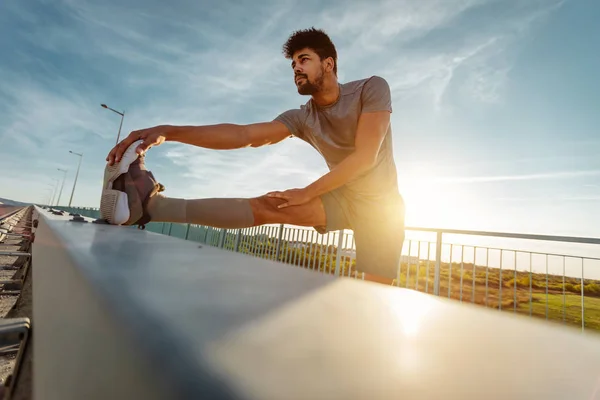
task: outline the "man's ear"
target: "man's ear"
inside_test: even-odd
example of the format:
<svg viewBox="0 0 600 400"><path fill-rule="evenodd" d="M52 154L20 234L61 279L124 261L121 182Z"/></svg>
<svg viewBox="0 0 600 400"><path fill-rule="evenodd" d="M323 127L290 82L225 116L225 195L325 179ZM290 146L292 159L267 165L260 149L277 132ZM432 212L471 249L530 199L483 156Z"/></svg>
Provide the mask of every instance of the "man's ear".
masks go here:
<svg viewBox="0 0 600 400"><path fill-rule="evenodd" d="M335 63L333 58L331 57L329 57L324 60L325 61L326 69L327 72L331 72L335 69L334 68Z"/></svg>

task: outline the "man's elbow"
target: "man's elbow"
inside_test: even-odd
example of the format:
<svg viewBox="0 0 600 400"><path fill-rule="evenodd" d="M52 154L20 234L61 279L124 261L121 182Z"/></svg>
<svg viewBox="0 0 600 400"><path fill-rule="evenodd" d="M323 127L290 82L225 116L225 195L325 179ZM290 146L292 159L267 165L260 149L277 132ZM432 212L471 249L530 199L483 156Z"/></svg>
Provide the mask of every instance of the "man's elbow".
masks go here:
<svg viewBox="0 0 600 400"><path fill-rule="evenodd" d="M241 126L243 140L245 144L245 147L252 147L256 148L275 144L280 142L291 135L283 124L270 122L264 122L262 123L257 123Z"/></svg>
<svg viewBox="0 0 600 400"><path fill-rule="evenodd" d="M366 163L366 168L369 170L375 167L377 164L378 159L377 156L373 156L375 157L370 157Z"/></svg>

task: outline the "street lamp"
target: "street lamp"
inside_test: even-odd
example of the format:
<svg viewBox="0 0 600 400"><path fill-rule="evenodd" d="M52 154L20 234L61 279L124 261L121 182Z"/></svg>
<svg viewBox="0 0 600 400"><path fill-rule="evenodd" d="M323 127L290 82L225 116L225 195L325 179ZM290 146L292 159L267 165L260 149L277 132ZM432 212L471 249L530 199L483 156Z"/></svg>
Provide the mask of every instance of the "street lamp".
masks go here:
<svg viewBox="0 0 600 400"><path fill-rule="evenodd" d="M60 197L61 197L65 181L66 177L67 170L65 169L57 168L57 170L65 172L64 173L63 180L61 186L61 188L59 194L58 199L56 203L56 206L58 206L60 201Z"/></svg>
<svg viewBox="0 0 600 400"><path fill-rule="evenodd" d="M52 200L54 197L54 185L50 183L45 184L51 187L45 189L47 190L51 190L51 191L48 196L48 201L46 204L50 206L52 205Z"/></svg>
<svg viewBox="0 0 600 400"><path fill-rule="evenodd" d="M125 113L125 111L121 112L120 112L109 107L105 104L101 104L102 107L106 109L108 109L120 115L121 115L121 120L117 137L116 144L118 144L120 136L121 128L122 126Z"/></svg>
<svg viewBox="0 0 600 400"><path fill-rule="evenodd" d="M54 184L54 188L52 196L52 200L50 204L50 206L52 206L56 197L55 197L58 191L58 186L59 180L55 178L53 178L51 179L57 183Z"/></svg>
<svg viewBox="0 0 600 400"><path fill-rule="evenodd" d="M45 195L44 198L44 205L50 205L52 193L54 189L54 186L50 184L47 185L51 187L45 189L44 194L46 195L47 193L47 198Z"/></svg>
<svg viewBox="0 0 600 400"><path fill-rule="evenodd" d="M78 153L71 151L68 152L70 153L79 156L79 161L76 174L75 180L73 186L72 192L70 197L69 204L68 206L71 207L71 205L75 189L79 172L83 156L83 154Z"/></svg>

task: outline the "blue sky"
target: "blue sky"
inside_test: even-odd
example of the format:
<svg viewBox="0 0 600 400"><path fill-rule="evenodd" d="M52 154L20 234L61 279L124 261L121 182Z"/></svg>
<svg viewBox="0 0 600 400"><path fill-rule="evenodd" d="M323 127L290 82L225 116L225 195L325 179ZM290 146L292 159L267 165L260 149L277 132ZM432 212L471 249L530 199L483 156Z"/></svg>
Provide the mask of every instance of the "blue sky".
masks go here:
<svg viewBox="0 0 600 400"><path fill-rule="evenodd" d="M338 47L340 82L382 75L392 87L394 113L392 117L395 152L401 190L407 202L407 224L417 226L592 236L600 236L600 138L599 127L600 81L595 77L600 69L600 26L594 23L600 16L600 4L594 1L518 0L442 0L350 2L237 1L233 2L165 1L7 0L0 4L0 126L0 196L22 201L43 202L51 191L52 179L63 179L57 168L69 169L60 204L68 202L78 160L68 150L85 153L73 205L98 207L105 156L115 142L120 116L100 107L101 102L126 113L122 133L161 124L247 123L268 120L307 101L295 91L289 61L282 56L280 48L292 31L313 26L326 30ZM303 187L327 172L325 163L311 147L295 138L268 148L216 151L169 143L151 150L146 160L150 168L167 189L166 195L185 198L258 196L272 190Z"/></svg>

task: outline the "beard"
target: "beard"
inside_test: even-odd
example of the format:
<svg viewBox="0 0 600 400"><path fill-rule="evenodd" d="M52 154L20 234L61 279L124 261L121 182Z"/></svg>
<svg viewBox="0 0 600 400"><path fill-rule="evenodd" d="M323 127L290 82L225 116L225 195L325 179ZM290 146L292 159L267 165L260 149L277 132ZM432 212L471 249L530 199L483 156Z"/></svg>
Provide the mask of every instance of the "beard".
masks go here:
<svg viewBox="0 0 600 400"><path fill-rule="evenodd" d="M312 95L318 92L323 88L324 78L324 71L320 71L322 72L312 81L305 75L299 75L305 79L305 83L301 84L297 86L299 94L304 95Z"/></svg>

